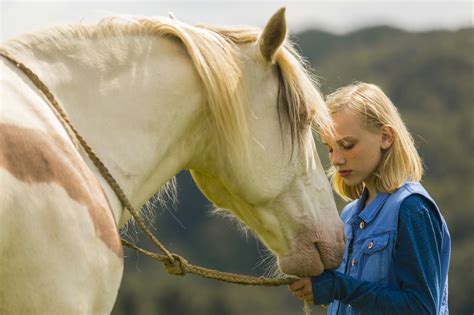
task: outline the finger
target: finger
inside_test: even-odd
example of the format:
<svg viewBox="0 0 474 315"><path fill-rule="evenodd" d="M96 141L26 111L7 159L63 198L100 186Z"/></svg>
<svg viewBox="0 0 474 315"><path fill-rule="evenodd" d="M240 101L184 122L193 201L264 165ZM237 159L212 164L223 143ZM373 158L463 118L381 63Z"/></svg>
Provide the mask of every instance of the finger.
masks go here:
<svg viewBox="0 0 474 315"><path fill-rule="evenodd" d="M292 293L295 297L300 298L302 298L304 294L303 294L302 290L295 290L297 291L292 291Z"/></svg>
<svg viewBox="0 0 474 315"><path fill-rule="evenodd" d="M312 287L311 283L306 283L306 284L303 288L302 290L304 294L311 294L312 296Z"/></svg>
<svg viewBox="0 0 474 315"><path fill-rule="evenodd" d="M301 294L299 295L295 295L295 296L298 300L303 301L305 300L303 295Z"/></svg>
<svg viewBox="0 0 474 315"><path fill-rule="evenodd" d="M303 290L296 290L298 291L293 291L292 293L294 297L302 301L304 300L304 295L302 291Z"/></svg>
<svg viewBox="0 0 474 315"><path fill-rule="evenodd" d="M311 294L306 294L305 296L304 294L302 298L307 301L311 301L312 303L313 299L313 295Z"/></svg>
<svg viewBox="0 0 474 315"><path fill-rule="evenodd" d="M295 291L300 289L304 287L304 283L305 283L303 279L298 279L300 280L297 280L290 284L289 287L291 291Z"/></svg>

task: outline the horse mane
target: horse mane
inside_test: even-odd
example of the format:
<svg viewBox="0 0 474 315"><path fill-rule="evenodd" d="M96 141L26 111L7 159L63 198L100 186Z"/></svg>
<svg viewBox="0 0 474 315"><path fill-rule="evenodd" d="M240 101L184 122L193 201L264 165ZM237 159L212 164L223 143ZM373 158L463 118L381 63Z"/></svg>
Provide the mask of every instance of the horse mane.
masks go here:
<svg viewBox="0 0 474 315"><path fill-rule="evenodd" d="M259 28L248 26L230 27L206 25L192 26L177 20L163 17L149 18L127 18L116 16L105 18L95 25L69 25L52 28L38 34L30 34L8 42L7 45L15 47L44 47L48 44L58 46L68 40L115 36L119 40L129 35L167 36L177 38L185 47L201 79L206 92L205 98L210 116L210 123L214 128L219 146L225 148L232 154L239 154L247 152L249 137L247 118L248 105L242 78L241 61L238 44L255 44L261 32ZM296 50L291 40L287 39L276 55L275 61L280 73L281 97L289 120L293 143L306 144L303 132L310 125L318 128L320 132L331 134L332 130L330 117L324 101L317 88L319 84L312 74L309 65Z"/></svg>
<svg viewBox="0 0 474 315"><path fill-rule="evenodd" d="M131 32L137 27L152 35L170 35L178 38L185 46L205 86L210 113L212 118L211 122L214 126L222 147L231 150L231 154L238 154L247 151L249 136L247 121L247 101L242 80L241 62L238 44L249 44L256 43L261 32L260 28L249 26L230 27L211 25L199 25L193 26L175 19L157 18L143 18L134 20L137 24L131 24ZM302 146L306 143L303 132L309 126L316 127L325 134L332 134L332 123L325 103L318 90L319 84L312 72L310 66L296 50L293 42L287 39L277 54L275 60L279 70L283 104L289 120L292 139L292 143L296 142ZM114 28L118 25L112 22L117 18L112 17L101 21L107 26Z"/></svg>

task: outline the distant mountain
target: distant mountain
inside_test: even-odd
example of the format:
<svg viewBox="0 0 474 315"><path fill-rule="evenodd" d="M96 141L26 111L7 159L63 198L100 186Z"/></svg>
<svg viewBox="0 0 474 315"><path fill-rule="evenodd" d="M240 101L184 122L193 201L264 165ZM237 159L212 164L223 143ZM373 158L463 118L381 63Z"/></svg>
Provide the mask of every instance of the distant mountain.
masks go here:
<svg viewBox="0 0 474 315"><path fill-rule="evenodd" d="M356 47L361 46L367 47L369 45L389 36L399 36L404 33L403 31L386 26L381 26L368 29L364 29L343 35L337 35L327 32L316 30L310 30L294 35L302 49L304 56L311 60L318 61L330 56L335 52L343 52Z"/></svg>

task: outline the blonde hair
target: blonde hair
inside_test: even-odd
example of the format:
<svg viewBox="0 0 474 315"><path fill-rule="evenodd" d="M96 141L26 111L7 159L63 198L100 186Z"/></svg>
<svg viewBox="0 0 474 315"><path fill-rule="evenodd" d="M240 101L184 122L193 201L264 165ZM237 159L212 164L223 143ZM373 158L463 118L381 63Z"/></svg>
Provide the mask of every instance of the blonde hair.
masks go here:
<svg viewBox="0 0 474 315"><path fill-rule="evenodd" d="M420 181L423 173L422 162L415 146L414 141L401 118L396 107L377 85L358 82L357 83L343 87L328 96L326 101L331 115L342 111L346 111L359 117L368 131L375 132L384 126L388 126L394 129L394 140L391 146L383 152L381 160L374 173L375 177L374 183L376 191L391 193L403 185L406 180ZM364 190L364 183L352 186L347 185L332 165L329 172L334 190L345 200L358 199Z"/></svg>

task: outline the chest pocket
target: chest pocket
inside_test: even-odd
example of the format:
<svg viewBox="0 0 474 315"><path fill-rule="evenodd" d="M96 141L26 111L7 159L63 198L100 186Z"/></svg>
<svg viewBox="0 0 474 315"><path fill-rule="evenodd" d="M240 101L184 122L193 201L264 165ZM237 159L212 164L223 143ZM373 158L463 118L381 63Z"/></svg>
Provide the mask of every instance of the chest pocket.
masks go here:
<svg viewBox="0 0 474 315"><path fill-rule="evenodd" d="M369 238L363 242L360 248L361 255L360 274L360 279L373 282L386 282L388 279L388 271L391 253L389 243L389 235L383 235L375 237Z"/></svg>

